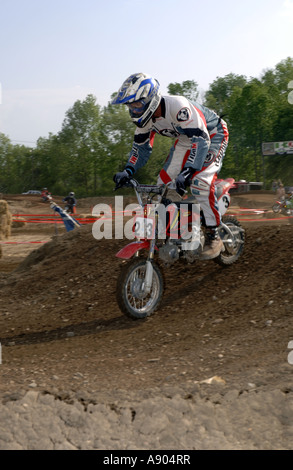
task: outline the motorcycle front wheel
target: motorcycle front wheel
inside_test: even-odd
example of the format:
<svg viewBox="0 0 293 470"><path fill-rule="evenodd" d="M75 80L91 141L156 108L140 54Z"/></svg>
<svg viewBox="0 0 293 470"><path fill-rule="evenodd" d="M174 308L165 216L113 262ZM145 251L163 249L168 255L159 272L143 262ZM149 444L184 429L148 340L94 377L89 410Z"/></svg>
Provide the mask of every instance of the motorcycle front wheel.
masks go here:
<svg viewBox="0 0 293 470"><path fill-rule="evenodd" d="M139 319L143 319L149 316L155 311L159 304L163 294L164 284L162 274L157 264L152 261L153 272L152 285L149 293L144 292L144 281L146 270L146 259L134 259L125 265L122 269L117 281L116 297L119 308L125 315L135 320Z"/></svg>

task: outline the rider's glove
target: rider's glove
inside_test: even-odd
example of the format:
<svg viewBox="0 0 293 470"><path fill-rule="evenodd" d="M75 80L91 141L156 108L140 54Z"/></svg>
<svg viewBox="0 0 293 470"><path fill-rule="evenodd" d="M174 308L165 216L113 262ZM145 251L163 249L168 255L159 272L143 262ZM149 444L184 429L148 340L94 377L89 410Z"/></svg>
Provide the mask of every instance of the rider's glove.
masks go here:
<svg viewBox="0 0 293 470"><path fill-rule="evenodd" d="M133 174L132 169L128 168L125 169L125 170L121 172L117 172L113 177L113 181L118 185L122 185L126 183L127 181L132 175Z"/></svg>
<svg viewBox="0 0 293 470"><path fill-rule="evenodd" d="M186 168L182 170L182 171L177 177L175 181L177 194L178 193L182 197L185 193L186 186L189 186L191 182L191 177L195 170L194 170L191 168Z"/></svg>

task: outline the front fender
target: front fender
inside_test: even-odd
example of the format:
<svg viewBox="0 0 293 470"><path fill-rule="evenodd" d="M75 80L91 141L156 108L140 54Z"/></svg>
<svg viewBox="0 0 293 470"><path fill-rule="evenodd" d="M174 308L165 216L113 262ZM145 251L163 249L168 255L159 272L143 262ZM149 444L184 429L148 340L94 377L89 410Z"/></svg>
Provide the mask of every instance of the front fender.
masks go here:
<svg viewBox="0 0 293 470"><path fill-rule="evenodd" d="M124 247L118 252L116 253L116 257L125 259L129 259L138 251L143 249L147 249L150 247L150 243L149 239L144 241L136 241L129 244Z"/></svg>

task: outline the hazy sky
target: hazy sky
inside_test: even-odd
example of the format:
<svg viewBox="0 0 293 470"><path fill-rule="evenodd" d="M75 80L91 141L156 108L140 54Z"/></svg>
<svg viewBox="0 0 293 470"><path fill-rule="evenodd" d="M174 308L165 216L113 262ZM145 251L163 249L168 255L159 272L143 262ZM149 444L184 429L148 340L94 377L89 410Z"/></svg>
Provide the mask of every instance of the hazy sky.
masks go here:
<svg viewBox="0 0 293 470"><path fill-rule="evenodd" d="M216 78L232 73L258 78L266 68L274 68L277 63L289 56L293 58L293 0L246 0L242 2L231 0L190 0L0 0L0 80L2 91L2 103L0 107L0 132L5 134L15 143L33 143L40 137L47 137L50 132L59 133L66 112L78 98L82 100L90 93L94 94L101 106L106 106L111 96L131 73L146 72L158 79L165 94L169 83L195 80L204 92Z"/></svg>

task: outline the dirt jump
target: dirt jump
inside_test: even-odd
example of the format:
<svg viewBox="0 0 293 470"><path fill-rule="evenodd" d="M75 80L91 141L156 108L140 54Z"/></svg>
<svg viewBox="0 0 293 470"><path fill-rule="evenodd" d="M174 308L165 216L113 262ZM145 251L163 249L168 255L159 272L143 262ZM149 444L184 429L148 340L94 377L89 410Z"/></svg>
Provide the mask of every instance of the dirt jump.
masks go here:
<svg viewBox="0 0 293 470"><path fill-rule="evenodd" d="M61 221L38 196L4 195L14 221L9 238L1 240L2 254L0 261L0 341L1 345L0 384L0 450L6 449L175 450L243 450L292 449L293 435L293 359L288 346L293 339L293 227L292 218L274 214L271 209L276 196L271 192L255 191L241 194L233 194L229 213L235 214L245 230L245 250L236 264L224 268L211 261L175 265L164 270L165 290L160 308L147 319L134 321L123 315L119 309L115 295L116 283L123 261L114 256L127 240L104 239L96 240L92 234L92 222L68 232ZM91 198L78 201L77 212L85 217L99 201L111 202L110 198ZM40 217L51 212L50 223Z"/></svg>

